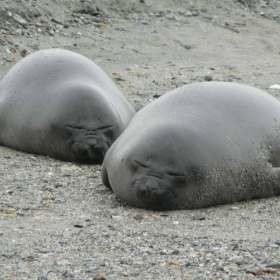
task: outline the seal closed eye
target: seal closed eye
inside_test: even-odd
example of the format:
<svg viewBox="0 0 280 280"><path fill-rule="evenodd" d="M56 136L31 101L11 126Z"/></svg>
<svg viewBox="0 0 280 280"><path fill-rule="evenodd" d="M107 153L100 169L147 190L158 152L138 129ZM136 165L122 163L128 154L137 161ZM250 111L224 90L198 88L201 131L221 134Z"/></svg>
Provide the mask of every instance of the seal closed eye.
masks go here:
<svg viewBox="0 0 280 280"><path fill-rule="evenodd" d="M73 52L61 49L50 49L36 52L24 58L9 70L0 82L0 144L26 152L51 156L62 160L96 164L101 164L108 149L127 126L135 113L134 109L115 84L100 67L86 57Z"/></svg>
<svg viewBox="0 0 280 280"><path fill-rule="evenodd" d="M148 209L159 210L169 210L199 208L257 198L263 198L280 194L280 147L279 143L280 135L280 102L269 94L253 87L232 83L216 82L187 85L162 96L137 113L127 128L107 152L102 168L102 180L105 185L110 188L121 198L132 206Z"/></svg>

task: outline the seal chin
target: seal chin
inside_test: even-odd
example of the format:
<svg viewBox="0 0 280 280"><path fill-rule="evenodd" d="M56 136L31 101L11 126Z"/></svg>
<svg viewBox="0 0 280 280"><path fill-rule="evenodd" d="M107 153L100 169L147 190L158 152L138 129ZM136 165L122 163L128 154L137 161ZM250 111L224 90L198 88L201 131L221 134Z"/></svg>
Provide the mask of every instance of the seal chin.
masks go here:
<svg viewBox="0 0 280 280"><path fill-rule="evenodd" d="M132 185L134 191L138 200L140 200L142 204L146 205L145 208L155 210L169 210L178 209L178 206L176 202L175 196L171 189L166 186L163 180L161 183L161 179L142 178L134 181Z"/></svg>
<svg viewBox="0 0 280 280"><path fill-rule="evenodd" d="M90 163L97 164L102 163L106 153L109 148L109 147L108 143L104 142L102 143L97 140L98 139L91 138L81 142L76 142L72 144L70 148L70 152L76 156L80 162L85 163Z"/></svg>

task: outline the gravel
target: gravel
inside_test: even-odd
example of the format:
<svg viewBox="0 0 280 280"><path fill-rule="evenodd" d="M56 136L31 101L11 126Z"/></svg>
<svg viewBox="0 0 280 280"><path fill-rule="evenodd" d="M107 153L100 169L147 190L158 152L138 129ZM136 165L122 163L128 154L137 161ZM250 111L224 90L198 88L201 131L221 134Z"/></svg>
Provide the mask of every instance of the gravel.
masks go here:
<svg viewBox="0 0 280 280"><path fill-rule="evenodd" d="M99 166L73 164L0 147L1 172L0 207L0 279L152 279L280 279L280 198L276 197L203 209L166 212L153 212L128 206L102 185ZM37 50L54 47L66 48L84 55L95 61L112 77L127 97L137 105L145 105L172 89L188 83L213 80L238 82L259 87L278 97L280 90L269 86L280 83L280 1L244 1L224 0L174 1L130 0L70 1L0 0L0 77L21 58Z"/></svg>

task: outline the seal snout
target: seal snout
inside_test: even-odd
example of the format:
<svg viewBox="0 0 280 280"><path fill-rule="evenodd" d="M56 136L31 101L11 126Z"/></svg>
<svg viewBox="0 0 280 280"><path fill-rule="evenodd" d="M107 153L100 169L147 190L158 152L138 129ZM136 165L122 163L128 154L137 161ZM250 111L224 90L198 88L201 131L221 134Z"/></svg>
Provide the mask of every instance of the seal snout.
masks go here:
<svg viewBox="0 0 280 280"><path fill-rule="evenodd" d="M157 182L153 182L150 180L144 183L139 185L139 189L138 190L141 195L143 195L147 197L152 197L159 189L160 191L160 186Z"/></svg>
<svg viewBox="0 0 280 280"><path fill-rule="evenodd" d="M100 139L90 137L81 142L75 142L75 143L71 145L70 149L71 153L72 153L80 158L80 161L85 162L90 162L97 163L102 162L106 153L109 148L109 144L105 141L101 141Z"/></svg>
<svg viewBox="0 0 280 280"><path fill-rule="evenodd" d="M105 155L109 147L106 142L102 143L100 143L96 140L98 139L90 139L86 141L85 145L88 152L91 158L99 157L104 158Z"/></svg>
<svg viewBox="0 0 280 280"><path fill-rule="evenodd" d="M167 210L174 207L175 198L173 193L171 189L165 183L162 179L155 176L147 175L149 176L144 176L134 181L133 188L136 194L137 198L141 200L146 204L148 208L156 210Z"/></svg>

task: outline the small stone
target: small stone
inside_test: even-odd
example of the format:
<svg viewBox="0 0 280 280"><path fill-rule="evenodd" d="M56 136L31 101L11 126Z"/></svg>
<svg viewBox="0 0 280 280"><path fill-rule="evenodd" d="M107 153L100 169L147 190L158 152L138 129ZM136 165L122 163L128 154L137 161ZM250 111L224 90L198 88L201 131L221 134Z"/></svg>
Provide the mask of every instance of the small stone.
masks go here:
<svg viewBox="0 0 280 280"><path fill-rule="evenodd" d="M66 270L62 273L62 277L63 275L66 279L66 276L68 278L72 278L73 280L73 274Z"/></svg>
<svg viewBox="0 0 280 280"><path fill-rule="evenodd" d="M207 81L212 81L213 79L212 75L210 74L208 74L204 76L204 80Z"/></svg>
<svg viewBox="0 0 280 280"><path fill-rule="evenodd" d="M192 48L191 47L190 45L183 45L184 48L188 50Z"/></svg>
<svg viewBox="0 0 280 280"><path fill-rule="evenodd" d="M95 266L91 266L84 272L88 273L92 273L97 270L97 267Z"/></svg>
<svg viewBox="0 0 280 280"><path fill-rule="evenodd" d="M27 21L17 14L14 14L13 17L14 20L20 24L24 26L27 25Z"/></svg>
<svg viewBox="0 0 280 280"><path fill-rule="evenodd" d="M53 192L55 189L51 186L45 186L44 188L46 191Z"/></svg>
<svg viewBox="0 0 280 280"><path fill-rule="evenodd" d="M50 250L46 249L39 249L38 251L41 253L46 254L52 252Z"/></svg>
<svg viewBox="0 0 280 280"><path fill-rule="evenodd" d="M170 20L175 20L175 15L171 13L172 14L168 14L167 13L166 18Z"/></svg>
<svg viewBox="0 0 280 280"><path fill-rule="evenodd" d="M268 88L275 89L280 89L280 85L278 84L274 84L276 85L272 85Z"/></svg>
<svg viewBox="0 0 280 280"><path fill-rule="evenodd" d="M140 20L141 24L146 25L150 24L149 23L149 22L144 20Z"/></svg>
<svg viewBox="0 0 280 280"><path fill-rule="evenodd" d="M276 264L271 264L266 266L266 267L273 268L280 269L280 263L274 263Z"/></svg>
<svg viewBox="0 0 280 280"><path fill-rule="evenodd" d="M106 278L100 273L99 273L95 275L93 279L94 280L106 280Z"/></svg>
<svg viewBox="0 0 280 280"><path fill-rule="evenodd" d="M23 57L27 56L28 52L28 51L24 49L25 50L23 50L20 52L22 56Z"/></svg>
<svg viewBox="0 0 280 280"><path fill-rule="evenodd" d="M158 94L154 94L153 96L154 98L158 98L162 95Z"/></svg>
<svg viewBox="0 0 280 280"><path fill-rule="evenodd" d="M74 227L79 228L83 228L85 226L81 224L75 224Z"/></svg>
<svg viewBox="0 0 280 280"><path fill-rule="evenodd" d="M139 221L143 219L143 215L137 214L139 215L137 215L133 217L134 219Z"/></svg>
<svg viewBox="0 0 280 280"><path fill-rule="evenodd" d="M178 249L174 249L176 250L173 250L171 254L174 255L179 255L179 253L180 253Z"/></svg>
<svg viewBox="0 0 280 280"><path fill-rule="evenodd" d="M207 218L201 213L195 213L192 217L193 220L204 220Z"/></svg>
<svg viewBox="0 0 280 280"><path fill-rule="evenodd" d="M112 219L117 220L121 220L124 218L122 216L112 215Z"/></svg>

